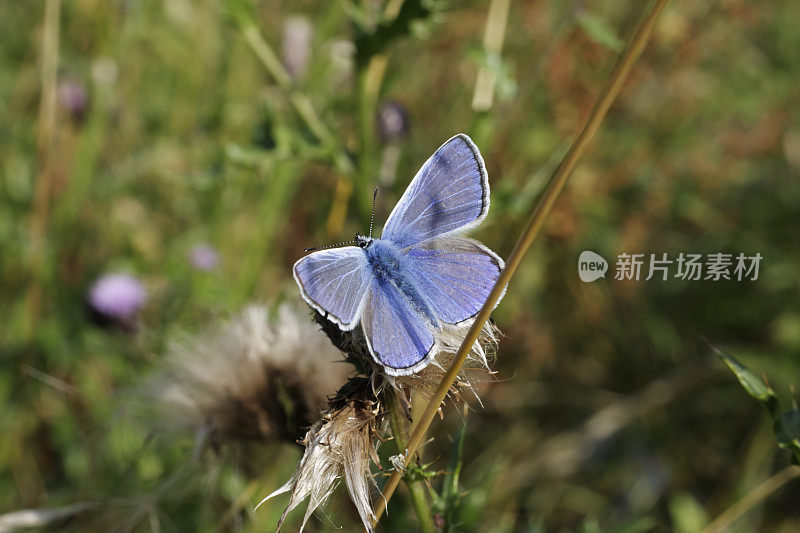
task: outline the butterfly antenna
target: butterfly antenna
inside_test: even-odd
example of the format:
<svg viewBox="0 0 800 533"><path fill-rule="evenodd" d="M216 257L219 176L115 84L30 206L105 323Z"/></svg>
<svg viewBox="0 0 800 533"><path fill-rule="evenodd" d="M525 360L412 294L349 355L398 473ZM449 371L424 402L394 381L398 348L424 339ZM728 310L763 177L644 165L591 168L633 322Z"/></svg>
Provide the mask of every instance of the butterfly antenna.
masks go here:
<svg viewBox="0 0 800 533"><path fill-rule="evenodd" d="M348 244L358 244L358 240L353 240L325 246L307 248L303 251L309 252L332 248Z"/></svg>
<svg viewBox="0 0 800 533"><path fill-rule="evenodd" d="M352 241L340 242L340 243L324 246L307 248L303 251L310 252L332 248L344 245L351 244L359 244L360 240L353 240ZM379 188L375 187L373 195L373 202L369 233L371 239L374 220L376 201L378 189Z"/></svg>
<svg viewBox="0 0 800 533"><path fill-rule="evenodd" d="M371 218L369 232L369 237L372 238L372 233L374 220L376 201L378 189L379 188L375 187L373 197L373 202Z"/></svg>

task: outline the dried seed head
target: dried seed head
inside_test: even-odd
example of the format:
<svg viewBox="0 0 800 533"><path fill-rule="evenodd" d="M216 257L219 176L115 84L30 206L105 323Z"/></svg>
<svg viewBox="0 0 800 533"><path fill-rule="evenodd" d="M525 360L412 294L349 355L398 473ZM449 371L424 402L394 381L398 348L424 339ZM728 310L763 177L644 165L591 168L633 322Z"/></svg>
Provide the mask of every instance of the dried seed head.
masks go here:
<svg viewBox="0 0 800 533"><path fill-rule="evenodd" d="M357 509L365 528L372 533L373 516L368 489L376 484L370 470L370 460L380 465L376 451L377 442L382 433L384 413L379 397L399 391L398 398L405 402L406 412L412 389L421 392L423 397L431 396L439 384L468 330L470 324L444 327L437 335L436 341L439 348L438 359L416 374L400 377L386 376L381 366L373 361L360 328L344 332L317 312L315 318L334 345L345 353L348 361L355 365L359 373L367 377L352 378L330 401L327 408L302 440L306 450L293 477L260 503L285 492L291 492L290 501L278 524L278 531L289 512L308 498L309 502L301 527L301 532L311 514L330 496L338 479L344 477L349 494ZM471 389L474 382L491 380L492 374L487 361L495 353L499 331L490 323L484 327L478 341L472 348L449 395L459 401L464 389Z"/></svg>
<svg viewBox="0 0 800 533"><path fill-rule="evenodd" d="M419 391L423 397L430 397L436 389L452 363L455 355L471 325L471 321L457 326L446 326L435 335L439 350L434 361L426 367L416 373L405 376L389 376L373 360L370 354L360 327L345 333L319 313L315 313L315 318L335 346L346 354L348 362L354 364L360 373L371 376L375 383L389 383L409 396L412 389ZM494 374L489 366L489 361L493 359L496 352L498 338L501 334L497 327L490 321L485 324L477 341L472 347L453 387L451 393L455 399L459 397L459 390L471 389L475 383L491 381Z"/></svg>
<svg viewBox="0 0 800 533"><path fill-rule="evenodd" d="M391 381L394 386L410 395L411 389L419 392L423 398L430 398L438 387L454 360L457 352L471 324L467 323L459 326L446 327L436 336L440 349L434 362L417 373L406 376L394 377ZM462 400L461 393L468 390L477 396L473 388L475 384L492 380L494 375L488 363L495 358L497 346L497 340L500 335L499 329L489 320L484 326L477 340L468 354L449 393L450 397L456 400Z"/></svg>
<svg viewBox="0 0 800 533"><path fill-rule="evenodd" d="M367 530L372 531L371 523L374 516L371 505L370 490L375 484L370 468L370 460L378 464L376 445L383 422L383 409L374 394L368 378L353 378L348 381L329 402L319 421L312 426L303 440L306 450L293 477L281 487L265 498L259 505L273 497L286 492L291 492L290 500L277 526L278 531L289 512L308 498L309 502L301 527L302 531L312 513L327 500L339 479L343 477L350 496Z"/></svg>
<svg viewBox="0 0 800 533"><path fill-rule="evenodd" d="M340 363L345 355L333 347L323 333L307 319L307 314L295 304L283 304L278 308L276 319L270 320L267 306L250 306L234 319L216 326L209 332L194 336L188 336L172 345L166 368L149 381L148 386L162 413L161 422L169 430L180 428L213 438L212 443L221 444L225 440L286 440L294 442L301 434L300 428L307 427L325 403L326 398L346 378L348 367Z"/></svg>

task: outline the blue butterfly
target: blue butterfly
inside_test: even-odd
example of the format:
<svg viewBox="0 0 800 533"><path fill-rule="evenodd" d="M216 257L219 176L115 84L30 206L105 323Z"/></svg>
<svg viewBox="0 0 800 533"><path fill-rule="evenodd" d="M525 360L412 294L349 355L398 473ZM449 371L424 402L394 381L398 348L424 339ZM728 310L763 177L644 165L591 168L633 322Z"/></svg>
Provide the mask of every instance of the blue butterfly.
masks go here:
<svg viewBox="0 0 800 533"><path fill-rule="evenodd" d="M316 251L298 260L294 266L294 276L304 299L314 308L344 331L353 330L360 322L367 345L374 360L393 376L413 374L428 365L440 349L436 335L446 327L468 324L479 311L505 265L499 256L483 245L460 234L478 225L486 217L489 207L489 187L486 169L478 149L468 136L460 133L447 141L425 162L388 218L380 238L356 235L356 245Z"/></svg>

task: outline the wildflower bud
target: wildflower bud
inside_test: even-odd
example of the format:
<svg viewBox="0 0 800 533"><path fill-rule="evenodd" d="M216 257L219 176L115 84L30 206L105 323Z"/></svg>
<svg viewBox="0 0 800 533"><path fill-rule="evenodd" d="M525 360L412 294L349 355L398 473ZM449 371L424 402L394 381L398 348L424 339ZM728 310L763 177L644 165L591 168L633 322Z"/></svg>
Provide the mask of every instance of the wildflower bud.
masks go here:
<svg viewBox="0 0 800 533"><path fill-rule="evenodd" d="M307 18L299 16L288 17L284 25L284 29L282 47L282 57L284 65L292 77L296 80L301 79L306 73L310 63L313 34L313 27Z"/></svg>
<svg viewBox="0 0 800 533"><path fill-rule="evenodd" d="M203 271L210 271L215 269L219 262L219 257L215 248L207 243L201 243L192 248L189 259L192 265L196 270Z"/></svg>
<svg viewBox="0 0 800 533"><path fill-rule="evenodd" d="M70 116L74 122L78 123L82 122L85 117L88 107L89 101L87 89L83 83L74 79L66 79L59 82L58 93L59 102L62 107Z"/></svg>
<svg viewBox="0 0 800 533"><path fill-rule="evenodd" d="M377 122L378 132L383 142L388 142L400 140L408 134L408 114L405 108L401 103L394 101L387 101L380 105L377 116Z"/></svg>
<svg viewBox="0 0 800 533"><path fill-rule="evenodd" d="M88 303L101 323L115 323L121 325L130 325L142 307L147 297L146 291L142 284L134 277L127 274L117 273L103 276L96 281L91 288L88 295Z"/></svg>

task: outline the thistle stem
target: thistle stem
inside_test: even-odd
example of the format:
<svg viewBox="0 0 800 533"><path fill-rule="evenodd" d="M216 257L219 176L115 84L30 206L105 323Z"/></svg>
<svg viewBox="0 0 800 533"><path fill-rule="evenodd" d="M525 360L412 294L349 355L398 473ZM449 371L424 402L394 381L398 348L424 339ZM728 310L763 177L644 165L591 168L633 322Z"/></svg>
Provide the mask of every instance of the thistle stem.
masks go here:
<svg viewBox="0 0 800 533"><path fill-rule="evenodd" d="M430 400L418 424L410 436L406 448L407 452L405 459L406 465L420 446L433 419L484 325L502 293L543 225L571 172L601 124L609 108L620 92L622 85L645 46L658 16L668 0L656 0L639 23L629 44L623 52L591 111L585 120L577 136L552 177L529 221L508 259L504 270L499 277L482 308L476 317L457 353L453 363ZM400 473L395 470L384 487L383 498L377 498L375 513L376 523L384 511L400 480Z"/></svg>
<svg viewBox="0 0 800 533"><path fill-rule="evenodd" d="M424 533L435 533L436 529L433 520L432 511L426 493L424 482L420 480L411 480L404 477L404 481L409 491L411 502L419 521L420 530ZM408 437L407 422L393 390L387 390L385 395L389 416L390 425L398 453L405 453Z"/></svg>

